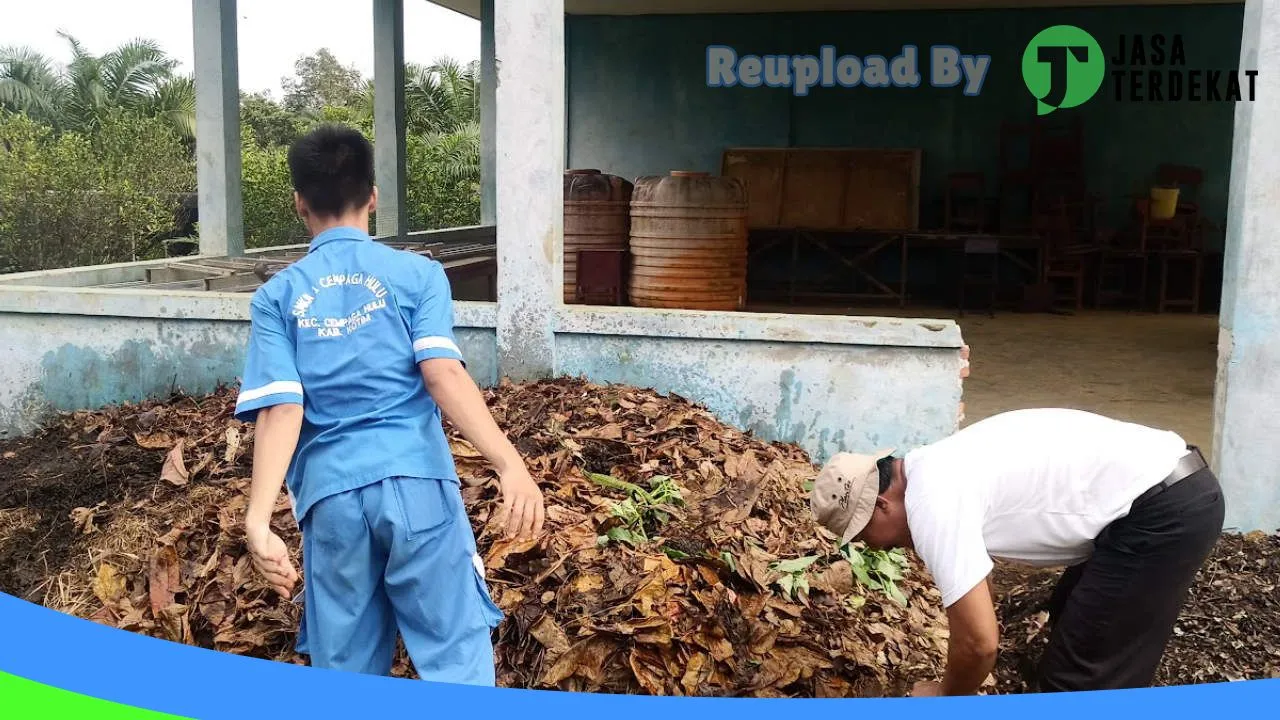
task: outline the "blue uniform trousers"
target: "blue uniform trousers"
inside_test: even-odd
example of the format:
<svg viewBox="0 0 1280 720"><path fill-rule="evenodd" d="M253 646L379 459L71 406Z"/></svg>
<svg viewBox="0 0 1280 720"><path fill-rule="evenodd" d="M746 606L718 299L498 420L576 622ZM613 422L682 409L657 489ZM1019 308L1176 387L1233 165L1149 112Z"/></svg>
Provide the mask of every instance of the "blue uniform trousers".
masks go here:
<svg viewBox="0 0 1280 720"><path fill-rule="evenodd" d="M481 562L457 482L417 478L392 478L325 498L314 505L303 520L304 615L298 641L298 652L310 655L312 666L371 674L387 675L392 666L397 629L422 680L489 686L496 684L491 631L504 617L488 595Z"/></svg>

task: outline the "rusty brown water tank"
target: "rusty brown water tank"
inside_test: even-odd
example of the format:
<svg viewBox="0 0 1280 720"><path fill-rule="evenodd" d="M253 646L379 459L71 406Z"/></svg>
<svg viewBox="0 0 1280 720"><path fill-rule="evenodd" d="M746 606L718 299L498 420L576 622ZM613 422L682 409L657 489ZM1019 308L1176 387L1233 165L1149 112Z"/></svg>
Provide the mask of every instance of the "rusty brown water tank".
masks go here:
<svg viewBox="0 0 1280 720"><path fill-rule="evenodd" d="M741 310L745 305L747 269L747 196L744 184L736 178L718 177L700 172L674 171L666 176L646 176L636 180L631 203L631 256L630 297L632 305L640 307L710 310Z"/></svg>
<svg viewBox="0 0 1280 720"><path fill-rule="evenodd" d="M564 303L575 303L577 252L584 250L626 250L628 246L629 216L629 204L634 184L620 177L603 173L595 169L570 169L564 173Z"/></svg>

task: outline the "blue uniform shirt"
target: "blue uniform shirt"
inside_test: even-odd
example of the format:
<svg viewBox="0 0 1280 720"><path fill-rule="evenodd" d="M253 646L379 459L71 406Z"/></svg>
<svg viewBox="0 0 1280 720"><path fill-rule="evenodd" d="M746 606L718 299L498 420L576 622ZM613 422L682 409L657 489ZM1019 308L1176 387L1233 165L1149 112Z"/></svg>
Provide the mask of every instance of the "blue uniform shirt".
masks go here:
<svg viewBox="0 0 1280 720"><path fill-rule="evenodd" d="M458 481L437 405L426 391L417 363L434 358L464 359L454 339L451 290L441 263L376 242L364 231L341 226L315 236L305 257L283 270L256 291L251 302L251 328L245 370L235 411L237 420L254 421L259 408L298 402L305 408L300 438L286 480L300 522L314 502L397 475Z"/></svg>

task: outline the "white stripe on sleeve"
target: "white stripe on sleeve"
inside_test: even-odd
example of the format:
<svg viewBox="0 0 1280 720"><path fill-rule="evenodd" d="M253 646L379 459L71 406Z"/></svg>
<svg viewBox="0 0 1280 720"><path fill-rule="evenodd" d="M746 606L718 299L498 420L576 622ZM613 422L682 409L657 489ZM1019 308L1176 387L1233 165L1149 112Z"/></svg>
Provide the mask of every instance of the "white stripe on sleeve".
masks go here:
<svg viewBox="0 0 1280 720"><path fill-rule="evenodd" d="M301 382L291 381L275 381L254 389L241 391L237 400L238 405L272 395L289 393L299 395L303 395L303 388Z"/></svg>
<svg viewBox="0 0 1280 720"><path fill-rule="evenodd" d="M413 345L414 353L432 349L443 349L451 351L460 356L462 355L461 351L453 341L446 337L433 336L421 338L415 341Z"/></svg>

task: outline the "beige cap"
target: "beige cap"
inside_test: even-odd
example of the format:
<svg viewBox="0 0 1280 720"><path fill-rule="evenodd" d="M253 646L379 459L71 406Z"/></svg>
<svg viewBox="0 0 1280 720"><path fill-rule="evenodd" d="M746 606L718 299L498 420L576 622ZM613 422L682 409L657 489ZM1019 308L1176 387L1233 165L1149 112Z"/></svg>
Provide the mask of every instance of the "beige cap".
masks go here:
<svg viewBox="0 0 1280 720"><path fill-rule="evenodd" d="M863 530L871 519L879 489L878 460L894 453L894 449L883 449L872 455L861 455L849 453L840 453L831 458L818 475L810 497L811 508L818 522L845 542L849 542Z"/></svg>

